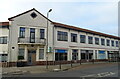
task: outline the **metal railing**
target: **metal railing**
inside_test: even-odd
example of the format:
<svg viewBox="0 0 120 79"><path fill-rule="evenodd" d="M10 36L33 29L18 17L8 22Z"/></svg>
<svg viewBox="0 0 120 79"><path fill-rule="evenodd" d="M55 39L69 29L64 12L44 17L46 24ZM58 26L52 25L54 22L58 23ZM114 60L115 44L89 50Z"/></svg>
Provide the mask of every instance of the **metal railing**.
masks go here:
<svg viewBox="0 0 120 79"><path fill-rule="evenodd" d="M31 43L36 44L34 43L46 44L46 39L44 39L36 38L32 39L29 37L22 38L18 37L18 43Z"/></svg>

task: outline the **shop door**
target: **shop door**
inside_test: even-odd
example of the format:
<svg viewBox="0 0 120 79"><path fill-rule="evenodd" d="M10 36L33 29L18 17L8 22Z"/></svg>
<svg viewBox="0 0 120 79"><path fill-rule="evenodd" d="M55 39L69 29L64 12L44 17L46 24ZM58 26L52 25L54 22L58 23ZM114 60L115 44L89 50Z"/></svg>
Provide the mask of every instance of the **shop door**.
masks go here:
<svg viewBox="0 0 120 79"><path fill-rule="evenodd" d="M28 51L28 65L35 65L36 63L36 51Z"/></svg>

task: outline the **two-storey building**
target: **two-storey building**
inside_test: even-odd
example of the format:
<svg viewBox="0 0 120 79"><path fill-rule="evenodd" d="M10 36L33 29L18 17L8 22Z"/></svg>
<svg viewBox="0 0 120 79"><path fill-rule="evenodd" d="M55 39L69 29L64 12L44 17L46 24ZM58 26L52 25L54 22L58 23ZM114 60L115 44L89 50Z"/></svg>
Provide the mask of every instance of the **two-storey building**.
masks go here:
<svg viewBox="0 0 120 79"><path fill-rule="evenodd" d="M1 63L2 61L7 62L9 62L9 65L17 65L15 64L19 61L21 61L25 62L26 65L42 65L46 64L46 61L50 62L50 64L54 64L51 62L56 61L60 61L64 63L70 62L71 60L75 60L78 62L80 62L80 60L90 61L94 59L95 60L107 60L113 57L115 58L119 56L118 48L119 44L119 37L110 35L81 28L73 26L63 24L54 22L50 20L40 13L40 12L33 8L34 9L29 10L25 12L12 17L8 19L10 21L8 22L4 22L0 24L0 32L3 32L1 33L0 34L0 47L1 47L0 51Z"/></svg>

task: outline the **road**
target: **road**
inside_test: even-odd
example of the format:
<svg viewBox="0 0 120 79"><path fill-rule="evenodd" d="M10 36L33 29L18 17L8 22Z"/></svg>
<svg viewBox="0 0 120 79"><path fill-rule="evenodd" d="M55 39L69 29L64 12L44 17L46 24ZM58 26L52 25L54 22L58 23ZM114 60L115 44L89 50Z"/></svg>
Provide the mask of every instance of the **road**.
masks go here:
<svg viewBox="0 0 120 79"><path fill-rule="evenodd" d="M76 67L68 70L66 71L52 72L45 73L35 74L30 74L16 75L16 77L118 77L118 63L106 63L102 64L96 64L82 65Z"/></svg>

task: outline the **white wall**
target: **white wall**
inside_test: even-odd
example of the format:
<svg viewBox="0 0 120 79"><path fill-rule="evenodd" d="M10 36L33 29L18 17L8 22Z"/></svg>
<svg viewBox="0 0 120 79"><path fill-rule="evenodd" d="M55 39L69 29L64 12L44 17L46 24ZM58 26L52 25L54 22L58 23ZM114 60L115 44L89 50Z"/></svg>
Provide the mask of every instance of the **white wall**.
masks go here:
<svg viewBox="0 0 120 79"><path fill-rule="evenodd" d="M20 27L25 27L26 29L26 36L29 37L29 34L30 28L35 28L36 36L37 37L39 38L39 32L40 28L44 28L45 30L45 38L47 36L46 33L47 23L47 19L45 18L37 12L34 10L32 11L31 11L27 13L17 17L13 19L12 20L14 21L11 21L10 34L10 46L9 51L10 49L11 56L10 60L13 61L17 61L18 51L18 44L19 30ZM53 47L52 46L52 42L53 44L52 39L52 28L53 26L50 21L48 21L49 27L48 32L49 30L49 35L47 35L51 38L48 39L49 43L49 46ZM33 19L30 15L33 11L34 12L37 14L37 17ZM12 49L12 47L15 47L15 49Z"/></svg>
<svg viewBox="0 0 120 79"><path fill-rule="evenodd" d="M7 37L7 42L9 38L8 39L9 33L9 29L7 28L0 28L0 37ZM6 44L0 44L0 54L4 54L2 53L7 54L8 52L8 43Z"/></svg>
<svg viewBox="0 0 120 79"><path fill-rule="evenodd" d="M54 36L55 43L55 47L66 48L72 47L70 48L75 47L79 49L79 48L83 49L81 48L85 49L89 49L102 50L114 50L112 51L118 50L118 47L116 47L116 44L113 48L111 45L111 40L117 41L117 39L110 38L102 36L94 35L89 33L81 32L76 31L63 28L59 27L55 27L55 38ZM57 41L57 31L59 31L68 32L68 41ZM77 43L75 42L71 42L71 33L73 33L77 34ZM80 35L86 35L86 43L80 43ZM88 36L92 36L93 38L93 44L88 44ZM95 37L98 37L99 39L99 45L96 45L95 42ZM101 43L101 38L104 38L105 40L105 46L102 46ZM106 46L106 39L109 39L110 41L110 46Z"/></svg>

